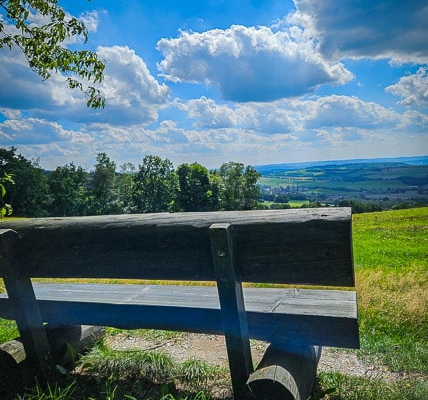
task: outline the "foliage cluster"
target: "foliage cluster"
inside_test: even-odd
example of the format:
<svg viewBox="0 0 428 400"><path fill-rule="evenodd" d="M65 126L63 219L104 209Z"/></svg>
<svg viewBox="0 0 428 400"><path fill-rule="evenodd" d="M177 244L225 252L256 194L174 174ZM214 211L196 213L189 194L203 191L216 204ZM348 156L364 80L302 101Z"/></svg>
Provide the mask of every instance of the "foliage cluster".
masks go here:
<svg viewBox="0 0 428 400"><path fill-rule="evenodd" d="M104 107L105 100L98 89L93 85L101 82L103 78L104 62L99 60L96 53L86 50L80 50L72 51L64 45L65 40L73 38L82 38L85 43L88 39L88 31L84 24L64 11L62 7L58 5L58 0L0 0L0 50L4 47L20 49L27 59L30 68L40 75L43 80L48 79L54 72L58 72L65 76L69 88L83 91L87 98L87 105L95 109ZM83 81L89 82L89 86L85 87Z"/></svg>
<svg viewBox="0 0 428 400"><path fill-rule="evenodd" d="M4 172L4 176L0 179L0 191L1 195L0 200L0 219L4 217L4 216L8 216L12 214L12 206L4 201L4 198L6 194L6 190L5 185L8 184L14 184L14 182L12 178L12 175L5 173Z"/></svg>
<svg viewBox="0 0 428 400"><path fill-rule="evenodd" d="M13 174L16 185L8 185L4 200L14 207L14 216L38 217L45 216L73 216L130 213L194 211L239 210L255 209L258 203L259 191L257 184L260 174L252 167L236 162L224 163L219 170L210 171L198 163L180 165L175 169L170 160L147 154L137 167L129 163L123 164L117 173L115 163L104 152L97 155L94 170L90 172L72 163L58 167L53 171L46 172L40 168L37 161L31 161L16 152L16 148L0 149L0 176L4 174Z"/></svg>

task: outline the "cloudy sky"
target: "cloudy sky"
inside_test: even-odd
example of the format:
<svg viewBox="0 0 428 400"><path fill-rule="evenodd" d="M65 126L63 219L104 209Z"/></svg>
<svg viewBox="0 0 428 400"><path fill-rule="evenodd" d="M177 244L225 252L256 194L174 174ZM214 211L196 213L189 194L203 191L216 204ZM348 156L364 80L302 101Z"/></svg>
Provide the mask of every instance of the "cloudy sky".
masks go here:
<svg viewBox="0 0 428 400"><path fill-rule="evenodd" d="M84 21L91 33L86 46L106 61L105 78L100 87L106 99L106 109L97 111L87 109L81 93L67 89L62 76L54 76L45 83L26 66L26 60L18 50L0 49L0 147L17 146L18 152L29 158L38 158L42 167L50 169L73 162L89 169L93 167L97 153L105 152L119 165L129 161L137 165L147 153L170 159L174 164L198 162L213 169L230 160L253 165L339 159L428 155L428 2L424 0L401 1L395 0L208 0L129 0L112 1L58 0L67 11ZM67 43L70 48L82 48L82 42Z"/></svg>

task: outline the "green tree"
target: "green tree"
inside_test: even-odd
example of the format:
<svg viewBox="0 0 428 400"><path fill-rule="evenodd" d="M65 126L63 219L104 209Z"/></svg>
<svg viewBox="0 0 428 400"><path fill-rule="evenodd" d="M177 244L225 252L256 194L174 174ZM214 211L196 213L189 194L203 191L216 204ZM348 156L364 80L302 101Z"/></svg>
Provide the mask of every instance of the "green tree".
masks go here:
<svg viewBox="0 0 428 400"><path fill-rule="evenodd" d="M121 211L118 200L115 183L116 183L116 164L108 157L106 153L102 152L97 155L95 169L90 175L88 191L89 196L88 198L88 214L102 215L120 213Z"/></svg>
<svg viewBox="0 0 428 400"><path fill-rule="evenodd" d="M191 164L182 164L178 166L176 171L179 181L179 191L177 199L177 205L180 210L185 211L206 211L210 210L210 201L213 193L211 189L211 184L208 171L205 167L197 163L193 163Z"/></svg>
<svg viewBox="0 0 428 400"><path fill-rule="evenodd" d="M224 187L222 180L217 170L214 170L209 172L210 185L209 208L210 211L218 211L221 209L221 205L222 201L221 198Z"/></svg>
<svg viewBox="0 0 428 400"><path fill-rule="evenodd" d="M138 172L134 175L133 198L134 211L144 213L155 212L176 211L177 208L175 202L178 193L179 187L178 177L174 170L172 163L167 159L164 160L157 156L147 155L139 166Z"/></svg>
<svg viewBox="0 0 428 400"><path fill-rule="evenodd" d="M247 210L256 208L258 200L260 196L260 190L257 184L257 182L261 175L253 167L247 166L244 170L244 166L242 163L234 162L222 163L218 173L223 183L221 195L221 208L224 210Z"/></svg>
<svg viewBox="0 0 428 400"><path fill-rule="evenodd" d="M243 209L245 210L256 209L258 205L258 202L260 198L260 187L256 184L262 175L254 169L251 165L247 165L243 173Z"/></svg>
<svg viewBox="0 0 428 400"><path fill-rule="evenodd" d="M86 44L88 37L88 30L82 22L68 15L58 4L58 0L0 0L0 49L7 46L10 50L14 47L21 49L28 61L29 67L38 73L44 81L48 79L54 71L66 75L68 86L73 89L78 89L84 92L87 98L87 106L94 108L104 107L105 99L101 96L100 91L91 85L101 82L103 78L104 64L93 51L79 50L73 51L65 47L63 43L68 39L74 37L82 37ZM84 87L81 80L88 81L88 86ZM36 21L47 21L43 24L36 23Z"/></svg>
<svg viewBox="0 0 428 400"><path fill-rule="evenodd" d="M120 173L116 176L118 198L119 200L121 209L126 213L132 213L134 210L133 200L134 180L134 176L136 173L136 168L134 164L128 162L120 166Z"/></svg>
<svg viewBox="0 0 428 400"><path fill-rule="evenodd" d="M12 178L12 175L5 173L4 172L4 176L0 179L0 190L1 194L0 201L0 219L1 219L5 216L9 216L11 215L13 210L11 205L5 202L4 198L7 192L6 189L5 185L10 184L14 184L14 182Z"/></svg>
<svg viewBox="0 0 428 400"><path fill-rule="evenodd" d="M88 173L81 167L76 167L72 162L69 165L59 166L47 176L47 180L52 200L51 214L58 216L72 216L81 215L84 213L85 203L85 184L88 178Z"/></svg>
<svg viewBox="0 0 428 400"><path fill-rule="evenodd" d="M0 176L4 176L5 173L13 176L15 184L9 187L5 195L4 199L7 204L13 205L13 211L15 216L19 216L36 217L45 216L49 200L48 189L44 172L39 166L37 161L32 161L28 160L23 156L16 153L17 150L14 146L9 149L0 148Z"/></svg>

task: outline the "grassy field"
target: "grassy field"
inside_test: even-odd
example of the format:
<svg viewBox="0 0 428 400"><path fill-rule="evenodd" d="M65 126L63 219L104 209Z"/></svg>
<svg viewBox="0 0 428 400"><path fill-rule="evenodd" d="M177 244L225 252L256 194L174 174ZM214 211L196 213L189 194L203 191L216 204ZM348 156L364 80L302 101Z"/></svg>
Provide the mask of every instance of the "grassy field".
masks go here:
<svg viewBox="0 0 428 400"><path fill-rule="evenodd" d="M374 213L354 216L354 253L360 313L360 326L364 352L378 355L390 369L400 371L417 371L428 375L428 231L428 208L423 208L380 213Z"/></svg>
<svg viewBox="0 0 428 400"><path fill-rule="evenodd" d="M319 377L319 388L312 399L349 400L428 400L428 207L412 209L353 215L353 233L355 268L359 305L359 314L362 349L357 354L367 362L380 363L391 371L401 372L404 378L394 381L380 379L346 376L339 373L322 373ZM71 399L100 400L185 399L189 400L218 399L223 397L210 397L211 387L208 382L224 382L225 372L211 368L202 361L193 360L184 365L178 365L162 355L111 352L102 343L83 359L83 366L86 372L77 376L69 375L64 382L67 389L50 388L50 392L30 393L21 399L32 400L66 400ZM0 320L0 341L5 341L17 335L15 324ZM79 389L79 385L86 388L85 394ZM332 393L323 395L327 391Z"/></svg>

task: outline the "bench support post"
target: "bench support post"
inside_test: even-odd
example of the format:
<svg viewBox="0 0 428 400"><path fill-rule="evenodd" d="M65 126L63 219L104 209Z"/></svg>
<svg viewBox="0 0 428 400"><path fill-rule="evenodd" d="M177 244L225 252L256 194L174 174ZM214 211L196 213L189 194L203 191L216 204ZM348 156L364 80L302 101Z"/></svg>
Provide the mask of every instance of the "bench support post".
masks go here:
<svg viewBox="0 0 428 400"><path fill-rule="evenodd" d="M234 396L235 400L240 400L248 398L246 382L253 369L247 321L243 294L242 285L236 275L234 264L234 245L232 227L228 224L213 224L210 228L210 232L211 248L216 277L224 329Z"/></svg>
<svg viewBox="0 0 428 400"><path fill-rule="evenodd" d="M27 363L35 377L41 382L46 382L52 370L54 363L46 333L39 308L36 299L30 278L21 274L21 272L13 262L14 256L18 241L17 232L10 230L0 230L0 269L3 270L3 278L11 306L14 310L16 323L17 324L26 353Z"/></svg>
<svg viewBox="0 0 428 400"><path fill-rule="evenodd" d="M279 345L271 344L267 349L255 372L252 373L247 383L255 400L275 400L279 399L288 400L307 400L310 396L316 379L318 363L321 355L321 347L317 346L301 345L288 343Z"/></svg>

